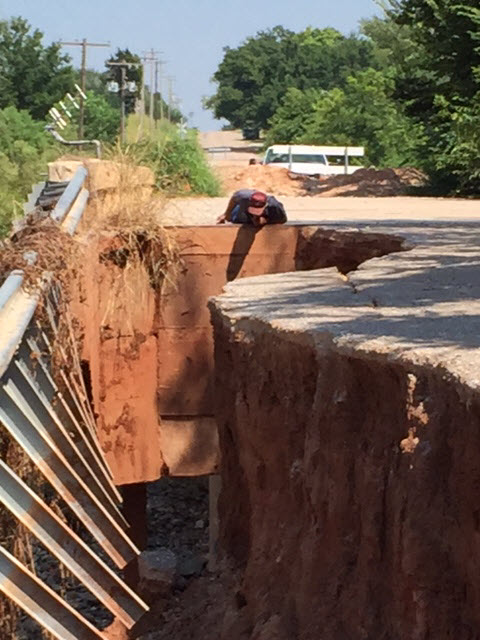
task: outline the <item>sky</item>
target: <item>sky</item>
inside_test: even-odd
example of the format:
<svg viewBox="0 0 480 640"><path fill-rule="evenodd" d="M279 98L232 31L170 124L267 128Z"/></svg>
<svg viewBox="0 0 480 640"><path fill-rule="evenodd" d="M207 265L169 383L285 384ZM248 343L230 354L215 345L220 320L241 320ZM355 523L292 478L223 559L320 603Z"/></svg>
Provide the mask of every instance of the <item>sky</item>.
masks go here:
<svg viewBox="0 0 480 640"><path fill-rule="evenodd" d="M346 34L356 30L360 19L380 15L381 11L373 0L128 0L22 0L0 0L0 19L4 20L14 16L21 16L44 33L44 42L86 40L97 43L110 43L110 48L88 48L87 67L104 71L104 61L118 48L127 48L140 55L153 48L164 62L163 75L173 77L173 90L183 113L189 117L189 124L205 131L221 129L222 122L214 119L211 113L202 108L202 97L215 93L215 86L211 79L222 59L224 46L237 47L249 36L278 25L297 32L309 26L320 28L331 26ZM76 67L80 66L80 47L64 47ZM164 78L162 86L163 94L167 96L167 82Z"/></svg>

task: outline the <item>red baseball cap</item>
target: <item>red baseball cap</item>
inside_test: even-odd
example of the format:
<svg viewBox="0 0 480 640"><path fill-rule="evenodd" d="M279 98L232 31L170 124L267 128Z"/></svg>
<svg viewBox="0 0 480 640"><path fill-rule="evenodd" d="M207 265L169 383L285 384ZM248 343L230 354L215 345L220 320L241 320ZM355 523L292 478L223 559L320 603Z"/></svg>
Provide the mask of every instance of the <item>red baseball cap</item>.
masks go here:
<svg viewBox="0 0 480 640"><path fill-rule="evenodd" d="M264 192L256 191L249 197L249 205L247 209L248 213L254 215L261 216L267 204L267 196Z"/></svg>

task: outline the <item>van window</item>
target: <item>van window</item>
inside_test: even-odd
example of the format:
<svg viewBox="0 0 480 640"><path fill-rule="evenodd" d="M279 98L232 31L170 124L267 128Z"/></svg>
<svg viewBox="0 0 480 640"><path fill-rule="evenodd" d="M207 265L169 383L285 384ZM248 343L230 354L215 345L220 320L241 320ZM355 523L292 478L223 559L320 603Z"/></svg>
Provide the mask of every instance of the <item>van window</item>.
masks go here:
<svg viewBox="0 0 480 640"><path fill-rule="evenodd" d="M325 156L322 154L292 154L292 162L299 163L303 163L326 164Z"/></svg>
<svg viewBox="0 0 480 640"><path fill-rule="evenodd" d="M288 163L288 154L282 154L274 152L272 149L268 149L267 155L265 161L266 164L273 163Z"/></svg>
<svg viewBox="0 0 480 640"><path fill-rule="evenodd" d="M292 163L322 164L326 165L326 160L324 154L299 154L293 153L291 157ZM290 157L288 153L277 153L270 149L269 149L266 156L265 162L266 164L275 163L281 163L286 164L290 162Z"/></svg>
<svg viewBox="0 0 480 640"><path fill-rule="evenodd" d="M327 155L328 164L331 166L345 166L345 155L331 155ZM362 166L362 158L354 156L348 156L348 161L349 165Z"/></svg>

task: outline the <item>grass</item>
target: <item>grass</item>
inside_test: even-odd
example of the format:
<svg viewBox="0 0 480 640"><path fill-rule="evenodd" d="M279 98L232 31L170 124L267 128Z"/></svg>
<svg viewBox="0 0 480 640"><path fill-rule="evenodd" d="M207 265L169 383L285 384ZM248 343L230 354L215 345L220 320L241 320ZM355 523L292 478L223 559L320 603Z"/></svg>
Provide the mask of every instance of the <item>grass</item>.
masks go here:
<svg viewBox="0 0 480 640"><path fill-rule="evenodd" d="M199 144L196 130L190 130L183 134L178 130L177 126L165 120L155 123L155 128L151 128L150 121L137 115L133 115L128 118L127 129L127 153L136 164L145 165L154 171L156 188L170 196L191 194L196 195L216 196L221 195L221 185L208 163L204 153Z"/></svg>

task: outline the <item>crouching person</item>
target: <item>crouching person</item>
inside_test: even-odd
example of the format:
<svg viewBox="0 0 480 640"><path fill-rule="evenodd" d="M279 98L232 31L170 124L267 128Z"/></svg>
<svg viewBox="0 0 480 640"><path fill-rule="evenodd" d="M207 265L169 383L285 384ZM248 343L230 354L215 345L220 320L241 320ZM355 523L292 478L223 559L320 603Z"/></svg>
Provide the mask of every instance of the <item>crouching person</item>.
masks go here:
<svg viewBox="0 0 480 640"><path fill-rule="evenodd" d="M282 224L287 221L287 217L283 204L276 199L273 195L267 195L266 193L252 189L242 189L237 191L232 195L225 211L217 220L217 224L228 222L240 224L250 224L256 226L262 226L268 224Z"/></svg>

